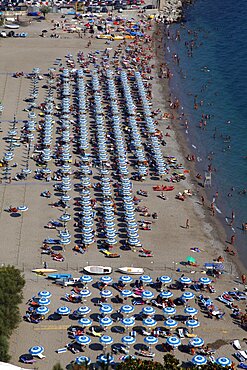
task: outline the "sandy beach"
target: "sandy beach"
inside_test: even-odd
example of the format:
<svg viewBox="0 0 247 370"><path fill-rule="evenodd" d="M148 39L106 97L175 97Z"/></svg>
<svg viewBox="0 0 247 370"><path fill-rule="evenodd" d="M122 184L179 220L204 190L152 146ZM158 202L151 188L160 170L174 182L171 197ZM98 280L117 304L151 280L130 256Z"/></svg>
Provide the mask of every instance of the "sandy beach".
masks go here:
<svg viewBox="0 0 247 370"><path fill-rule="evenodd" d="M200 197L202 193L193 179L186 173L186 179L178 183L174 183L175 190L166 193L168 200L163 200L158 197L159 193L152 190L154 185L170 185L170 183L147 176L144 182L133 181L133 194L142 199L139 206L146 206L151 213L157 212L158 219L149 218L152 223L152 231L139 230L140 239L144 248L152 251L152 257L139 257L138 248L124 251L119 243L112 250L122 256L117 259L107 259L98 249L96 243L89 247L83 255L72 250L77 240L74 224L75 212L74 200L79 194L72 185L71 198L71 207L67 211L72 215L72 219L68 224L68 229L72 235L71 244L65 247L64 262L54 262L49 255L41 254L41 247L46 237L57 238L57 231L43 228L50 219L57 219L64 211L60 208L48 206L57 200L53 187L54 182L37 181L33 177L37 165L31 158L28 163L33 172L26 180L16 181L12 179L21 168L25 168L28 152L26 144L14 149L14 162L18 163L17 168L11 168L11 183L3 177L0 187L0 202L1 206L0 225L2 232L1 263L14 265L22 270L26 280L21 315L25 315L28 300L42 290L49 290L52 294L50 307L50 314L60 306L67 305L73 312L80 305L64 301L60 298L71 291L71 287L62 287L54 284L43 276L34 275L31 270L35 268L42 268L44 263L62 273L70 273L75 277L81 276L81 270L88 265L100 265L111 266L114 270L111 276L115 283L121 275L115 270L122 266L143 267L145 274L150 275L155 281L158 276L169 275L175 282L183 274L196 281L205 274L204 263L213 261L222 255L224 259L224 273L218 278L213 278L214 293L202 293L210 297L225 314L222 320L210 319L200 309L197 316L201 326L195 332L211 347L217 350L215 357L226 356L236 362L233 356L234 350L230 342L237 338L245 349L245 330L231 317L232 311L216 298L226 291L232 291L235 286L242 291L244 287L237 269L224 253L225 245L213 225L209 223L208 210L201 205ZM74 34L63 33L59 39L38 36L44 28L50 29L53 15L49 15L45 23L38 23L28 26L29 37L25 39L0 39L0 48L2 57L0 61L0 99L5 108L1 117L1 139L0 158L4 155L7 146L4 141L15 116L17 121L18 136L23 125L23 120L27 120L27 112L23 109L28 105L24 100L30 95L31 80L24 77L15 78L11 75L18 70L31 74L33 67L39 67L42 74L47 73L48 68L59 68L54 63L57 58L61 58L61 63L66 66L65 54L71 53L75 61L79 50L83 51L85 55L108 47L111 59L121 41L113 41L106 45L105 40L90 38L92 44L88 47L89 36L78 37ZM42 370L50 369L58 361L64 367L77 357L69 351L61 354L56 353L56 349L63 348L69 341L66 328L78 322L63 316L59 321L44 320L38 324L32 324L23 320L11 339L11 363L18 365L20 355L27 352L30 347L40 345L44 347L46 358L35 363L35 368ZM154 66L151 71L152 97L152 110L161 110L160 117L169 111L169 93L167 80L158 78L162 49L155 47L154 40L160 36L154 33L152 46L154 50L150 64ZM172 120L158 118L158 129L162 131L166 145L161 147L165 157L176 157L178 164L182 163L185 170L193 170L187 167L179 141L181 137L174 130L166 127L173 126ZM93 298L99 298L99 289L90 283L92 294L86 303L92 310L91 317L94 322L94 327L98 325L96 318L100 308L95 306ZM93 363L102 351L98 338L90 336L92 341L83 354L90 357ZM10 206L15 207L26 204L28 211L21 213L19 217L13 217L5 210ZM164 353L161 343L166 341L160 338L155 350L155 359L161 362ZM39 81L39 103L43 102L47 91L42 87L46 82L45 78ZM191 358L190 354L176 350L175 355L186 364ZM189 188L193 196L187 196L184 202L175 198L177 194L182 193ZM120 342L121 335L108 328L107 334L111 335L116 343ZM99 172L97 168L93 168L93 173L90 177L93 185L98 181ZM196 267L183 264L188 256L193 256L196 260ZM52 197L47 200L39 195L47 189L52 192ZM139 19L140 14L133 11L122 15ZM143 197L136 194L141 189L148 192L148 197ZM237 302L242 312L245 313L245 301ZM73 162L80 157L73 153L72 169L77 170ZM136 211L136 221L146 218ZM174 289L174 298L180 297L182 292ZM177 314L182 314L184 306L177 306ZM137 334L137 343L143 343L143 336ZM142 306L135 306L135 315L141 311ZM116 217L117 228L121 230L121 221ZM119 308L119 304L113 303L114 314ZM150 21L152 25L151 35L156 28L154 21ZM158 326L163 326L163 319L159 317ZM195 254L190 248L198 248L200 252ZM73 185L80 181L71 176ZM55 171L53 160L49 166ZM94 282L98 281L99 277L93 276ZM189 339L184 339L182 344L187 344ZM198 307L198 299L192 305ZM120 356L115 354L116 363ZM96 194L92 188L92 198ZM24 365L30 369L34 365ZM186 220L190 223L186 229ZM193 292L198 296L202 292ZM90 76L85 78L87 84ZM131 152L127 156L131 160ZM117 291L111 289L116 296ZM92 145L89 152L93 153ZM93 69L92 63L88 68Z"/></svg>

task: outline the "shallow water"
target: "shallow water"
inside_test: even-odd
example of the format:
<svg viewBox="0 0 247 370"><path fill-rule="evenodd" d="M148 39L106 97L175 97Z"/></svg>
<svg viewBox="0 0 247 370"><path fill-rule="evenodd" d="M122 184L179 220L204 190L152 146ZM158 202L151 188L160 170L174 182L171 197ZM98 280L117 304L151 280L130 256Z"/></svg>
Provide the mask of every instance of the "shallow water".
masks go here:
<svg viewBox="0 0 247 370"><path fill-rule="evenodd" d="M212 191L219 193L216 203L216 208L226 226L226 220L231 219L232 211L236 214L232 230L230 226L226 228L229 239L232 234L236 232L236 246L243 262L247 268L247 235L241 231L241 224L247 221L247 195L238 194L247 187L247 106L246 102L247 84L247 27L245 27L247 15L247 6L244 0L233 2L229 0L222 1L208 0L197 0L193 5L188 7L185 12L185 22L181 25L173 25L169 27L169 36L166 42L166 59L174 75L170 83L172 92L181 102L182 109L189 124L188 134L187 135L191 149L190 154L194 153L199 160L200 171L206 170L210 162L215 170L212 176ZM210 119L206 119L206 126L199 127L199 123L202 118L202 114L210 115ZM174 62L174 54L178 55L180 63ZM180 33L180 41L175 37L178 29ZM198 110L194 109L194 102L198 103ZM212 156L212 160L208 160L208 155Z"/></svg>

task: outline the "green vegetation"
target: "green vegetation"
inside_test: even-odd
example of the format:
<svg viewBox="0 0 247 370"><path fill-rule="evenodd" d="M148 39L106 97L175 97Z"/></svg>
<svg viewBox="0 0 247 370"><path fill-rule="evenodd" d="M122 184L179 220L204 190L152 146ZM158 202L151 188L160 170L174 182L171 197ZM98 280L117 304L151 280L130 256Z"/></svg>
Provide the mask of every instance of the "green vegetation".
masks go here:
<svg viewBox="0 0 247 370"><path fill-rule="evenodd" d="M40 11L44 17L46 17L46 13L47 15L51 10L52 9L48 6L42 6L40 9Z"/></svg>
<svg viewBox="0 0 247 370"><path fill-rule="evenodd" d="M22 301L23 297L22 292L25 282L24 278L19 270L12 266L5 267L1 267L0 270L0 361L6 362L9 361L10 357L8 353L9 347L8 340L13 331L18 325L21 319L19 309L19 305Z"/></svg>

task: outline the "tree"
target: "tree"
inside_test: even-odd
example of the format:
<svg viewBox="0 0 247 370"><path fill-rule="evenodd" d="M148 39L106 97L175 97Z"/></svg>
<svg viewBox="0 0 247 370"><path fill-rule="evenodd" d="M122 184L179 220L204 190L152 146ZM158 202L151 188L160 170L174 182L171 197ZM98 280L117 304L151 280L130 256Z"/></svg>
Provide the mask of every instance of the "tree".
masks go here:
<svg viewBox="0 0 247 370"><path fill-rule="evenodd" d="M48 6L44 6L46 5L42 6L40 9L40 11L43 15L45 19L46 15L47 14L51 11L51 8Z"/></svg>
<svg viewBox="0 0 247 370"><path fill-rule="evenodd" d="M164 364L164 368L168 370L176 370L180 368L179 364L179 360L173 355L171 354L167 354L163 356Z"/></svg>
<svg viewBox="0 0 247 370"><path fill-rule="evenodd" d="M126 360L118 365L117 364L116 370L164 370L166 369L161 363L153 361L148 360L136 359L132 359L130 358Z"/></svg>

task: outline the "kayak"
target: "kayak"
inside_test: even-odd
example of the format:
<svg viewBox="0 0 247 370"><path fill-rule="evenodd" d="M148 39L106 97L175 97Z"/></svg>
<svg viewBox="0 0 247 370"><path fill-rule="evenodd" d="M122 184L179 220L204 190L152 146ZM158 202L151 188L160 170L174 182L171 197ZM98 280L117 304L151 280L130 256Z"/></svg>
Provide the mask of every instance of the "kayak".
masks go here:
<svg viewBox="0 0 247 370"><path fill-rule="evenodd" d="M121 267L116 270L125 274L142 275L144 273L144 269L143 268L129 267Z"/></svg>
<svg viewBox="0 0 247 370"><path fill-rule="evenodd" d="M37 273L43 274L47 273L51 274L49 273L54 273L58 271L55 269L49 269L41 268L39 269L33 269L32 272Z"/></svg>
<svg viewBox="0 0 247 370"><path fill-rule="evenodd" d="M67 273L63 274L50 274L48 275L48 279L54 279L52 280L61 279L67 279L72 278L72 275L70 274L66 274Z"/></svg>

